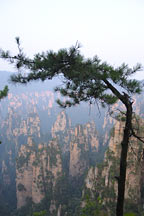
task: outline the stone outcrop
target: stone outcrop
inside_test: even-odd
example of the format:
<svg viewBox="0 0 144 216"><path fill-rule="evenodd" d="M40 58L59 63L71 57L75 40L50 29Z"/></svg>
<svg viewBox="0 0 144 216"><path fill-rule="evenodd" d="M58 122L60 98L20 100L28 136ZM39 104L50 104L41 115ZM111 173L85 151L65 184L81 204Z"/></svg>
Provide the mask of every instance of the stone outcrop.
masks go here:
<svg viewBox="0 0 144 216"><path fill-rule="evenodd" d="M68 119L65 112L63 111L59 113L55 122L52 128L51 132L53 137L56 137L56 134L59 132L65 132L67 128L68 129L71 125L70 120Z"/></svg>
<svg viewBox="0 0 144 216"><path fill-rule="evenodd" d="M94 122L87 123L85 126L79 125L74 129L72 136L72 138L70 142L70 160L69 175L73 177L75 176L76 177L82 175L86 171L90 164L90 158L89 156L90 152L98 152L99 146L98 135L95 126Z"/></svg>
<svg viewBox="0 0 144 216"><path fill-rule="evenodd" d="M90 168L85 181L86 188L92 192L97 191L108 211L112 208L111 206L116 202L117 192L117 179L115 178L119 176L119 166L120 158L121 144L123 133L124 126L125 122L121 121L117 121L115 125L111 130L111 139L110 137L108 148L105 154L103 163L98 166ZM142 158L143 150L143 143L132 137L129 146L128 156L127 163L126 186L125 191L126 207L129 202L132 206L136 205L136 208L140 208L139 207L143 201L143 178L144 174L143 169L143 156ZM133 124L136 131L140 137L144 132L144 122L139 119L138 120L134 120Z"/></svg>
<svg viewBox="0 0 144 216"><path fill-rule="evenodd" d="M51 190L53 191L56 184L57 180L62 174L62 166L61 157L60 157L58 144L56 140L52 141L47 144L40 144L37 146L32 142L31 138L28 138L28 141L26 145L22 145L19 152L17 160L16 180L17 192L17 207L20 208L25 205L26 205L27 199L27 198L31 198L34 203L39 203L45 198L46 194ZM53 155L50 154L53 152Z"/></svg>

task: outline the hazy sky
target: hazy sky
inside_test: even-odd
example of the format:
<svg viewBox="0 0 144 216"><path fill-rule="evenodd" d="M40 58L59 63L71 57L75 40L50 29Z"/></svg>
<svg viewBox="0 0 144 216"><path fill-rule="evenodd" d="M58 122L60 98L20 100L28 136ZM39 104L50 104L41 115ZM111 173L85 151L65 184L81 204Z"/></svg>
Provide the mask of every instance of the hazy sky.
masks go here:
<svg viewBox="0 0 144 216"><path fill-rule="evenodd" d="M35 53L52 49L56 51L61 48L67 48L75 44L77 40L82 44L81 52L87 57L91 57L97 55L103 60L108 62L116 66L124 62L132 66L139 62L144 65L144 0L0 0L0 18L1 22L0 47L6 50L8 49L15 53L18 51L15 42L15 37L20 36L24 50L27 54L31 56ZM14 71L16 70L12 67L0 60L0 70L5 70ZM138 78L144 78L144 72L141 72Z"/></svg>

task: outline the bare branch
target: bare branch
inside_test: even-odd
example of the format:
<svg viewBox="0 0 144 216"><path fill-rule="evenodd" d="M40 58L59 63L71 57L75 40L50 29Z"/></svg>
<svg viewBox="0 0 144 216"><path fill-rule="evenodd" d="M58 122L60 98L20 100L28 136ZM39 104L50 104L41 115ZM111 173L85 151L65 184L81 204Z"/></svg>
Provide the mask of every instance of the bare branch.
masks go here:
<svg viewBox="0 0 144 216"><path fill-rule="evenodd" d="M144 137L141 137L137 135L136 134L133 129L132 127L131 129L131 135L138 139L140 141L144 143L144 139L143 141Z"/></svg>

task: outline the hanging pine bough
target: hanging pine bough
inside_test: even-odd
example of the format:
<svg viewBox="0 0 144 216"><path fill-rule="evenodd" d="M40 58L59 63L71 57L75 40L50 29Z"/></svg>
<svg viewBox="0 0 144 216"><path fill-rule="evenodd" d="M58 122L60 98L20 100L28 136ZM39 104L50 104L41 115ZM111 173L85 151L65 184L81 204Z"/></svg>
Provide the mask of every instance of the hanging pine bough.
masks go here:
<svg viewBox="0 0 144 216"><path fill-rule="evenodd" d="M11 55L9 51L5 51L1 50L0 53L1 58L8 60L11 63L15 65L18 69L22 68L30 72L24 74L21 72L12 76L11 77L11 81L15 83L19 83L26 84L32 81L37 80L41 80L52 79L57 76L61 76L61 79L63 83L63 87L58 86L55 90L59 92L68 99L64 102L57 100L58 104L64 108L73 106L83 101L91 104L97 102L101 102L102 106L109 105L113 104L120 100L125 107L125 113L126 113L124 130L123 137L121 144L120 167L118 179L118 192L116 212L116 216L123 216L124 200L125 187L126 175L127 159L127 155L129 144L129 140L132 135L136 137L143 142L143 139L137 136L132 127L132 117L133 111L132 107L133 105L132 94L140 94L142 90L142 86L140 82L134 79L130 79L132 75L138 71L142 70L142 66L138 64L133 68L129 68L128 65L124 64L116 68L112 66L105 62L101 62L101 61L97 56L92 59L85 59L80 53L80 47L78 43L73 47L69 49L62 49L57 52L50 51L36 54L33 59L28 58L23 52L21 47L19 38L15 38L18 46L19 53L15 56ZM122 91L118 90L121 86Z"/></svg>

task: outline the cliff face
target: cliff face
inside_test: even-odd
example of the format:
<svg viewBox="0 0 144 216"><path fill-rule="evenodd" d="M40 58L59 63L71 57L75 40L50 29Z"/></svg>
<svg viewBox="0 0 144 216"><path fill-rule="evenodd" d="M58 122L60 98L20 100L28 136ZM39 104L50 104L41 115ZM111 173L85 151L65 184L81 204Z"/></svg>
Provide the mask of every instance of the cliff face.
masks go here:
<svg viewBox="0 0 144 216"><path fill-rule="evenodd" d="M60 212L64 211L63 208L66 193L68 198L67 202L72 203L72 199L76 200L77 198L81 199L81 190L80 183L82 187L84 179L83 177L89 166L93 163L95 163L94 159L99 150L99 145L98 136L94 122L88 123L82 126L78 125L74 128L71 127L70 121L64 111L60 112L57 117L57 118L52 127L51 131L51 135L44 143L40 143L41 139L42 141L41 134L39 136L39 127L37 127L37 141L31 138L33 136L28 136L25 142L21 146L18 152L17 160L16 165L16 184L17 206L18 210L22 207L27 205L30 201L35 204L47 203L43 208L47 209L49 213L53 215L57 213L58 215L65 214ZM76 196L73 198L71 197L72 193L69 193L70 187L75 189ZM62 184L66 183L64 191L61 191ZM61 199L58 197L61 196Z"/></svg>
<svg viewBox="0 0 144 216"><path fill-rule="evenodd" d="M62 155L69 153L69 176L73 177L77 177L83 175L92 162L93 158L92 159L92 154L95 155L98 153L99 149L99 139L95 124L94 122L90 122L84 125L78 125L73 128L72 126L71 128L71 122L68 118L64 111L62 111L57 117L56 121L53 126L52 129L52 137L55 138L57 137L62 150Z"/></svg>
<svg viewBox="0 0 144 216"><path fill-rule="evenodd" d="M110 212L110 215L115 215L115 207L114 203L116 202L117 196L117 181L115 177L119 175L119 167L120 157L121 145L120 145L122 138L123 134L124 122L118 120L115 125L111 131L111 136L107 150L104 157L104 162L97 166L90 169L88 173L87 177L85 181L86 186L92 193L95 189L99 195L102 198L104 207ZM143 163L143 144L135 138L132 137L129 146L128 157L127 168L126 181L125 200L126 198L125 205L125 209L132 211L133 208L135 212L139 210L143 202ZM133 122L134 127L137 133L141 136L144 132L144 123L141 119Z"/></svg>
<svg viewBox="0 0 144 216"><path fill-rule="evenodd" d="M32 141L30 137L29 136L27 143L27 145L22 145L18 154L16 170L16 175L17 197L17 207L20 208L25 205L26 205L27 198L31 198L32 202L35 203L39 203L49 194L51 194L51 198L56 185L57 180L62 174L62 164L59 147L57 141L58 140L53 140L46 144L39 144L36 146Z"/></svg>
<svg viewBox="0 0 144 216"><path fill-rule="evenodd" d="M84 172L90 165L92 158L93 160L92 155L89 158L89 154L97 155L95 154L98 152L99 148L99 142L97 133L94 122L90 122L92 123L87 123L87 124L83 126L79 125L75 128L73 132L72 137L70 144L70 160L69 175L73 177L75 176L76 177L80 175L84 174Z"/></svg>

